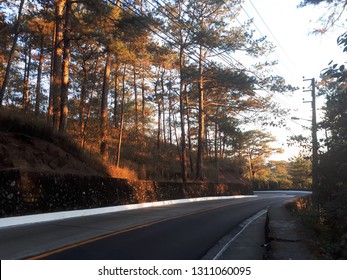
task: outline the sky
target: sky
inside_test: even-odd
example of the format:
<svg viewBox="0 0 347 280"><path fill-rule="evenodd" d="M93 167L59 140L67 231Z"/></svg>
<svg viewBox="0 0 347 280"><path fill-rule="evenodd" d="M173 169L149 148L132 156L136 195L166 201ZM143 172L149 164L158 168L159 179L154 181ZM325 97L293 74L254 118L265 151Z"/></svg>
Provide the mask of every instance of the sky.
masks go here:
<svg viewBox="0 0 347 280"><path fill-rule="evenodd" d="M245 0L240 16L244 19L253 18L254 22L252 26L257 35L265 35L269 41L273 43L276 47L275 52L268 57L278 60L278 64L274 69L274 74L284 77L288 83L300 88L293 93L275 95L275 101L282 105L280 106L291 109L287 121L290 131L283 128L273 129L269 130L278 140L275 146L284 148L286 153L274 155L271 159L276 160L288 160L299 153L299 149L292 147L288 148L287 143L287 137L298 134L310 135L310 130L304 130L301 126L310 126L310 122L305 121L311 119L312 114L311 107L311 103L303 103L304 98L306 102L311 100L311 92L303 92L303 87L309 90L310 81L303 82L303 76L307 79L315 78L319 80L320 72L328 66L329 62L333 60L337 63L342 63L347 62L347 56L336 43L337 37L347 30L341 26L344 22L339 22L339 25L324 35L315 35L311 32L320 27L319 18L324 15L327 11L323 6L310 6L303 8L297 8L302 0ZM323 112L319 109L324 103L324 98L320 96L317 100L318 114L318 122ZM307 120L291 120L291 117L303 118Z"/></svg>

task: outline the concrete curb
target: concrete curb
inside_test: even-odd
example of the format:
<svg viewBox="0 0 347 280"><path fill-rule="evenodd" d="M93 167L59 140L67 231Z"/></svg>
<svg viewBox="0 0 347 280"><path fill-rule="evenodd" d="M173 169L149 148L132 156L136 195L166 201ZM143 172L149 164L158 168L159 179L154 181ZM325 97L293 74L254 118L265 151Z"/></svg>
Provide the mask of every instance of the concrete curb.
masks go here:
<svg viewBox="0 0 347 280"><path fill-rule="evenodd" d="M228 199L238 199L248 197L257 197L257 195L238 195L236 196L207 197L204 197L173 200L161 201L136 204L123 205L117 206L98 208L80 210L66 211L32 215L21 216L4 218L0 218L0 228L2 228L20 225L36 223L66 219L77 217L88 216L109 213L131 210L139 209L143 208L154 207L177 204L193 202Z"/></svg>
<svg viewBox="0 0 347 280"><path fill-rule="evenodd" d="M263 232L264 224L267 214L267 209L263 209L251 217L240 224L240 231L230 237L226 236L229 240L219 251L212 260L219 260L217 259L226 260L257 260L264 259L264 249L261 247L264 242L264 236Z"/></svg>

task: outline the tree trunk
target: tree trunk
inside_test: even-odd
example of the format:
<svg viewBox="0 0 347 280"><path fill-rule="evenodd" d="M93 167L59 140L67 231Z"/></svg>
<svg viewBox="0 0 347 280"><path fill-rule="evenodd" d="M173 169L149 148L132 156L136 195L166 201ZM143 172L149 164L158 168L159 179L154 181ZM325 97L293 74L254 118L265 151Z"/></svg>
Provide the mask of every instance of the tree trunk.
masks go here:
<svg viewBox="0 0 347 280"><path fill-rule="evenodd" d="M115 66L115 73L114 90L114 110L113 108L114 126L116 128L118 128L118 108L119 90L119 63L117 62Z"/></svg>
<svg viewBox="0 0 347 280"><path fill-rule="evenodd" d="M50 75L50 81L49 96L49 100L47 116L47 124L53 128L53 116L54 112L53 103L53 94L54 74L53 75L54 68L54 57L55 41L56 37L55 32L56 32L56 28L53 28L52 41L52 46L51 46L53 51L51 52L51 56Z"/></svg>
<svg viewBox="0 0 347 280"><path fill-rule="evenodd" d="M194 175L194 167L192 151L191 131L190 111L189 108L189 98L187 94L186 96L186 100L187 124L187 131L188 145L189 155L190 173L193 177Z"/></svg>
<svg viewBox="0 0 347 280"><path fill-rule="evenodd" d="M198 133L198 144L197 157L196 176L196 180L201 181L202 181L204 176L203 173L203 151L205 143L205 126L204 97L203 76L203 47L204 46L200 45L199 66L199 100L199 111L198 122L199 126Z"/></svg>
<svg viewBox="0 0 347 280"><path fill-rule="evenodd" d="M155 83L154 92L157 104L158 109L157 116L157 149L156 154L158 155L160 151L161 133L161 99L158 93L158 88L159 78L158 76L156 83L155 81ZM159 72L158 75L159 76Z"/></svg>
<svg viewBox="0 0 347 280"><path fill-rule="evenodd" d="M135 126L136 136L138 132L138 123L139 125L138 116L138 100L137 83L137 78L136 67L136 63L134 60L133 71L133 80L134 94L134 98L135 116Z"/></svg>
<svg viewBox="0 0 347 280"><path fill-rule="evenodd" d="M20 31L20 25L24 3L24 0L21 0L19 8L16 22L14 28L14 34L12 46L9 55L7 62L6 70L2 85L0 91L0 108L2 107L2 103L7 86L9 81L9 77L11 69L12 62L14 57L14 53L16 48L19 35Z"/></svg>
<svg viewBox="0 0 347 280"><path fill-rule="evenodd" d="M91 94L88 107L87 115L84 121L83 130L82 135L82 140L81 145L84 151L86 140L86 133L87 125L91 115L92 106L92 102L94 97L95 87L96 81L96 77L97 75L95 73L93 80L93 85L91 90ZM96 73L99 66L99 61L97 57L95 64L95 68L94 66L95 71L94 72Z"/></svg>
<svg viewBox="0 0 347 280"><path fill-rule="evenodd" d="M145 85L145 81L144 66L142 70L143 71L142 75L141 90L141 95L142 101L141 99L142 104L141 108L142 130L142 135L145 135L145 122L146 124L145 117L145 92L146 90Z"/></svg>
<svg viewBox="0 0 347 280"><path fill-rule="evenodd" d="M30 91L29 86L30 88L30 79L31 59L31 38L29 38L29 43L28 49L25 50L25 65L23 87L23 105L22 105L25 112L27 112L29 108L29 104L30 100L29 99Z"/></svg>
<svg viewBox="0 0 347 280"><path fill-rule="evenodd" d="M218 151L219 148L218 147L218 125L216 121L215 123L214 138L214 158L216 162L219 156Z"/></svg>
<svg viewBox="0 0 347 280"><path fill-rule="evenodd" d="M65 0L57 0L56 3L55 16L56 20L55 25L56 25L55 36L54 54L53 65L53 82L52 86L53 106L53 131L57 131L59 127L60 113L60 100L62 81L62 53L63 31L63 12L65 4Z"/></svg>
<svg viewBox="0 0 347 280"><path fill-rule="evenodd" d="M171 83L168 90L168 106L169 104L168 111L168 118L169 134L169 142L171 146L173 144L172 139L172 98L171 87Z"/></svg>
<svg viewBox="0 0 347 280"><path fill-rule="evenodd" d="M122 89L121 108L121 115L119 132L118 145L116 155L116 167L119 168L121 155L121 150L123 133L124 125L124 114L125 94L125 83L126 69L126 65L124 65L123 75L122 80Z"/></svg>
<svg viewBox="0 0 347 280"><path fill-rule="evenodd" d="M124 122L124 102L125 90L123 89L121 105L121 115L120 124L119 133L118 144L116 158L116 167L119 168L120 164L121 152L122 140L123 136Z"/></svg>
<svg viewBox="0 0 347 280"><path fill-rule="evenodd" d="M35 92L36 95L35 100L35 115L36 119L38 117L40 112L41 98L41 86L42 72L42 68L44 60L43 52L44 50L44 36L45 35L41 34L40 43L40 48L39 63L37 73L37 80Z"/></svg>
<svg viewBox="0 0 347 280"><path fill-rule="evenodd" d="M83 150L85 149L86 137L86 133L87 125L91 115L92 107L92 101L94 97L95 89L93 88L92 87L90 100L89 102L87 114L85 119L84 120L83 131L81 133L82 137L81 142L81 146Z"/></svg>
<svg viewBox="0 0 347 280"><path fill-rule="evenodd" d="M61 100L61 106L59 132L64 134L67 128L68 110L68 98L69 76L70 50L70 45L71 37L70 39L71 25L72 0L66 0L65 15L65 24L63 41L64 43L63 59L62 74Z"/></svg>
<svg viewBox="0 0 347 280"><path fill-rule="evenodd" d="M83 55L82 68L82 75L83 75L81 87L81 95L79 107L79 126L81 141L81 146L83 146L84 142L84 134L85 130L84 125L86 105L87 93L88 75L87 62L85 56L86 55Z"/></svg>
<svg viewBox="0 0 347 280"><path fill-rule="evenodd" d="M173 117L173 124L174 132L176 143L177 150L180 161L181 163L182 161L182 154L180 148L180 144L177 133L177 121L175 117L175 114Z"/></svg>
<svg viewBox="0 0 347 280"><path fill-rule="evenodd" d="M251 153L250 153L248 158L249 162L249 174L251 181L254 181L254 176L253 163Z"/></svg>
<svg viewBox="0 0 347 280"><path fill-rule="evenodd" d="M162 113L162 124L163 130L162 128L163 134L163 141L165 148L167 143L166 136L166 128L165 111L165 98L164 100L165 94L165 87L164 82L165 68L161 75L161 95Z"/></svg>
<svg viewBox="0 0 347 280"><path fill-rule="evenodd" d="M111 62L111 53L109 49L107 49L106 58L106 63L104 72L103 85L102 93L101 108L101 137L100 152L104 161L108 161L108 138L107 140L108 135L107 131L108 113L108 105L107 107L108 99L108 95L110 78Z"/></svg>
<svg viewBox="0 0 347 280"><path fill-rule="evenodd" d="M216 182L219 183L219 169L220 165L219 158L219 152L218 154L219 147L218 149L219 143L218 139L219 131L219 127L216 121L215 123L215 127L214 144L214 155L216 167ZM218 113L218 110L217 111Z"/></svg>
<svg viewBox="0 0 347 280"><path fill-rule="evenodd" d="M185 116L184 107L184 98L185 94L184 85L185 81L184 80L184 73L183 75L184 67L184 53L183 44L181 44L180 51L179 64L180 62L180 84L179 101L180 111L181 133L181 173L182 181L186 183L186 138L185 127L185 123L184 114Z"/></svg>

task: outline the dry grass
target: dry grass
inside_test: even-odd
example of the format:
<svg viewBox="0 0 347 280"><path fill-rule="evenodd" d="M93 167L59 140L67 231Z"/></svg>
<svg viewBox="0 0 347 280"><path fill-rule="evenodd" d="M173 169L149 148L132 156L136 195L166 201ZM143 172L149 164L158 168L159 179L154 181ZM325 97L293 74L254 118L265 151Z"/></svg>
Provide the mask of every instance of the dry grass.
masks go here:
<svg viewBox="0 0 347 280"><path fill-rule="evenodd" d="M46 121L35 119L32 113L25 113L16 109L4 109L0 111L0 131L10 133L27 135L31 137L46 141L53 144L68 153L81 162L89 166L101 174L108 176L108 168L97 155L89 153L85 153L77 143L69 135L53 134L51 127L48 126ZM70 171L74 174L74 169Z"/></svg>
<svg viewBox="0 0 347 280"><path fill-rule="evenodd" d="M136 172L127 167L119 167L117 168L116 166L109 164L107 167L109 175L114 178L120 178L133 180L137 180L138 178L138 176Z"/></svg>

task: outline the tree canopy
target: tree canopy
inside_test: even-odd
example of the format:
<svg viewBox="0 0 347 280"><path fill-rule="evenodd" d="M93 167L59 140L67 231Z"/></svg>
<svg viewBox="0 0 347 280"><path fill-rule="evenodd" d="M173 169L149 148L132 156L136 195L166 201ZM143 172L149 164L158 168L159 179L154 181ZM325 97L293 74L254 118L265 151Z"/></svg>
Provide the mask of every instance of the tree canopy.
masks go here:
<svg viewBox="0 0 347 280"><path fill-rule="evenodd" d="M280 113L269 96L293 89L285 83L283 78L270 74L273 63L262 58L274 48L264 37L257 37L248 22L240 22L238 16L242 2L238 0L187 1L183 0L157 1L113 1L109 0L87 1L56 0L52 1L29 0L0 2L0 109L13 109L26 113L34 113L36 118L46 119L48 124L55 133L69 134L84 149L101 156L105 160L118 167L127 165L140 172L142 178L169 177L176 173L184 181L188 179L204 180L210 159L234 157L240 130L239 126L243 122L242 113L253 112L267 112L268 116ZM246 54L256 61L255 66L245 67L234 58ZM258 90L266 90L270 93L268 97L260 97ZM164 165L173 160L175 164L172 169ZM145 162L153 162L145 168Z"/></svg>
<svg viewBox="0 0 347 280"><path fill-rule="evenodd" d="M319 160L318 172L319 176L319 184L318 188L314 194L314 206L316 210L317 220L316 226L318 234L325 239L322 246L327 254L333 258L340 258L344 259L347 257L346 248L343 244L347 226L346 220L347 210L346 206L347 192L347 109L347 72L345 62L341 61L337 62L332 62L321 73L321 81L319 84L319 94L325 97L324 118L319 127L325 131L324 146L325 150L321 152ZM333 26L340 20L345 19L345 14L347 5L347 1L343 0L305 0L302 5L325 3L328 16L321 19L323 24L322 33ZM342 47L343 52L347 53L347 33L343 33L337 39L337 44Z"/></svg>

